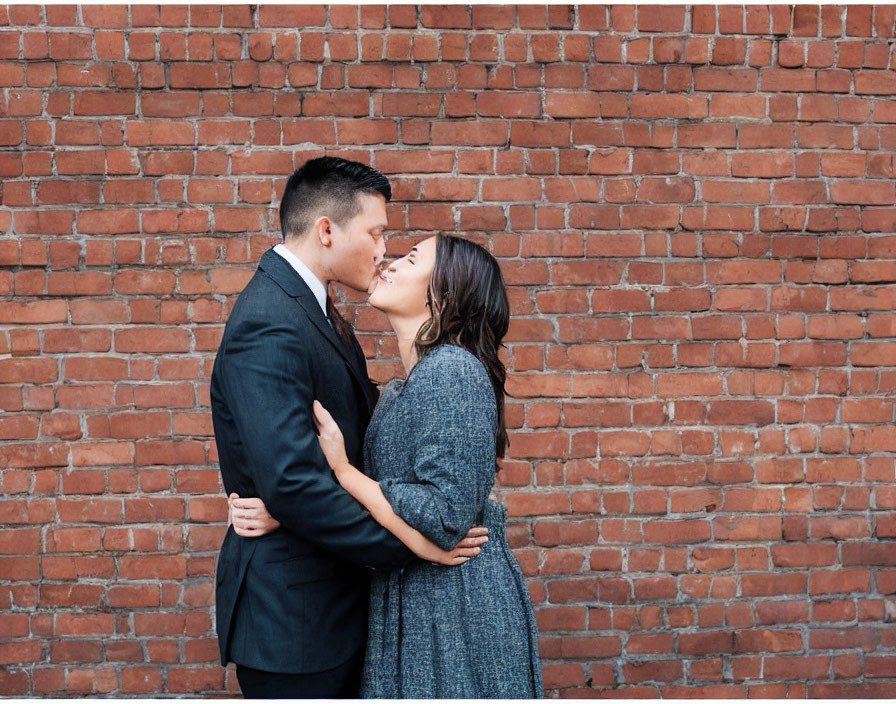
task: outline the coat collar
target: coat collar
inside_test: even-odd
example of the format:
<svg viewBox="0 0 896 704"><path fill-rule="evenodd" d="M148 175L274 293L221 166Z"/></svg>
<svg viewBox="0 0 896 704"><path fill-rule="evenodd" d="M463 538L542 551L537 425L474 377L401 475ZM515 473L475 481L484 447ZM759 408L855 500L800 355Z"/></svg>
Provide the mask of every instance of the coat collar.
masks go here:
<svg viewBox="0 0 896 704"><path fill-rule="evenodd" d="M338 336L322 311L316 298L307 284L285 259L276 253L271 248L264 253L259 262L259 269L299 303L309 319L319 331L338 352L363 389L367 388L369 382L366 369L361 369L355 351L347 349L346 345Z"/></svg>
<svg viewBox="0 0 896 704"><path fill-rule="evenodd" d="M289 264L286 260L275 252L272 247L263 254L259 262L259 267L267 276L273 280L290 296L296 298L308 296L315 300L313 293L302 278Z"/></svg>

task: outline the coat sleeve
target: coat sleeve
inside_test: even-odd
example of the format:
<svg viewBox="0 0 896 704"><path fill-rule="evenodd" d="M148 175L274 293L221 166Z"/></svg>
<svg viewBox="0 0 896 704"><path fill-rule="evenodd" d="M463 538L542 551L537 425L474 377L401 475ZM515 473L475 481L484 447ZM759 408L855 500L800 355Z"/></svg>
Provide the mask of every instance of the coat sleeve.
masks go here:
<svg viewBox="0 0 896 704"><path fill-rule="evenodd" d="M494 481L495 471L495 438L497 414L493 391L484 368L473 355L452 347L450 351L436 350L432 359L424 359L419 370L414 371L414 400L417 410L416 422L407 440L413 448L413 481L383 480L380 487L396 514L443 549L452 549L473 526L485 503Z"/></svg>
<svg viewBox="0 0 896 704"><path fill-rule="evenodd" d="M301 338L301 329L285 322L243 321L233 332L219 354L218 367L229 413L234 420L244 453L245 469L269 512L285 528L350 562L371 567L389 568L409 562L414 556L405 546L374 520L366 510L339 486L319 446L312 416L313 389L310 353Z"/></svg>

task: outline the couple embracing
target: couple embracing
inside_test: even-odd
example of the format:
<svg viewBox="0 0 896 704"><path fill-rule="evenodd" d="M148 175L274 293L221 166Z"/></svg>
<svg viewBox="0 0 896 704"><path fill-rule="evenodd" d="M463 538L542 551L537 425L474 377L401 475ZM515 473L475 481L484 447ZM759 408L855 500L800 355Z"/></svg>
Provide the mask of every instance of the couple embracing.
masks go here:
<svg viewBox="0 0 896 704"><path fill-rule="evenodd" d="M482 247L457 237L432 236L382 270L378 265L385 252L386 204L392 193L387 177L366 165L325 156L305 163L287 182L279 210L284 241L262 255L258 269L232 309L216 358L211 383L212 415L224 486L229 495L233 522L222 544L217 569L217 629L223 665L234 661L242 693L249 698L526 698L543 696L535 621L523 577L506 541L504 508L488 499L507 440L504 417L505 369L497 354L509 322L509 306L498 262ZM365 357L349 325L340 317L326 291L331 280L371 293L369 304L385 313L396 335L407 379L390 381L381 394L368 378Z"/></svg>

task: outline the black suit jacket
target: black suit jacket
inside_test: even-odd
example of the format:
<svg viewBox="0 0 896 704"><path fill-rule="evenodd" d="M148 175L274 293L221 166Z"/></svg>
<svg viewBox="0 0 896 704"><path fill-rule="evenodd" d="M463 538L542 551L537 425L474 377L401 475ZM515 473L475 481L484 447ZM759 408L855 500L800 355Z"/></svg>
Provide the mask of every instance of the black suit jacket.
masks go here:
<svg viewBox="0 0 896 704"><path fill-rule="evenodd" d="M262 257L257 271L239 297L227 323L214 365L211 383L212 416L224 488L243 497L260 497L281 528L261 538L241 538L229 527L219 554L216 588L216 619L222 665L230 661L269 672L302 673L321 671L341 664L363 645L366 637L369 567L394 567L408 562L414 556L338 484L320 449L313 422L312 401L318 398L343 431L349 461L362 468L363 439L378 392L368 379L363 352L354 338L351 350L337 337L308 286L281 256L269 249Z"/></svg>

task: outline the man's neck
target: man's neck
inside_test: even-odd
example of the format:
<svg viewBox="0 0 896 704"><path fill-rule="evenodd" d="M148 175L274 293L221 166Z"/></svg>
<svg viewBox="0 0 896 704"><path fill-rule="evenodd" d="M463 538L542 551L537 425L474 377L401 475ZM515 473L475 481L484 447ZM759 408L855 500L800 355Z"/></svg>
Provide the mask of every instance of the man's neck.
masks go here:
<svg viewBox="0 0 896 704"><path fill-rule="evenodd" d="M310 238L293 238L283 242L283 245L294 255L327 287L332 279L329 271L324 265Z"/></svg>

